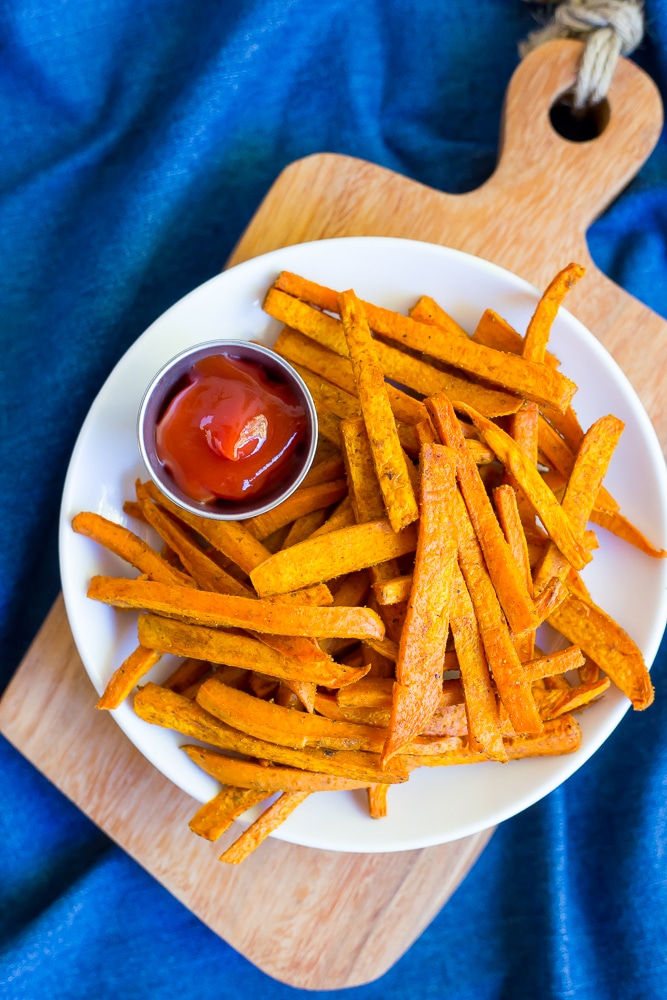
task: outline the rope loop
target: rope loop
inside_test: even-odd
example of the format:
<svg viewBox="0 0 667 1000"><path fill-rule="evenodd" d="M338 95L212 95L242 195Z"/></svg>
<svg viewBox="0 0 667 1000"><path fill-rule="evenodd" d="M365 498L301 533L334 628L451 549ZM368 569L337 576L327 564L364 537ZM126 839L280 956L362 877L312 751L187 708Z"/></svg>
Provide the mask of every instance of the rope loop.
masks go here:
<svg viewBox="0 0 667 1000"><path fill-rule="evenodd" d="M608 92L619 55L629 55L642 41L644 30L643 0L566 0L556 7L552 20L542 28L532 32L519 48L522 57L544 42L559 38L573 38L585 41L586 45L579 68L573 96L574 108L580 109L600 102Z"/></svg>

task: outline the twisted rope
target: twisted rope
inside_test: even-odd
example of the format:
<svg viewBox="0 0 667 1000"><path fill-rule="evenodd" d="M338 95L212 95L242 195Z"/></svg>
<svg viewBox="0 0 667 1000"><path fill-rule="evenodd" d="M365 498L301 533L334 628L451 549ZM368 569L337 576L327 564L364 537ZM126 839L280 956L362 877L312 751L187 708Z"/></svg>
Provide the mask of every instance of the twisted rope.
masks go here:
<svg viewBox="0 0 667 1000"><path fill-rule="evenodd" d="M532 32L519 48L522 57L544 42L559 38L575 38L586 42L579 69L573 97L574 107L578 109L600 102L608 92L619 55L628 55L637 48L643 38L644 28L643 5L642 0L566 0L556 7L552 20L542 28Z"/></svg>

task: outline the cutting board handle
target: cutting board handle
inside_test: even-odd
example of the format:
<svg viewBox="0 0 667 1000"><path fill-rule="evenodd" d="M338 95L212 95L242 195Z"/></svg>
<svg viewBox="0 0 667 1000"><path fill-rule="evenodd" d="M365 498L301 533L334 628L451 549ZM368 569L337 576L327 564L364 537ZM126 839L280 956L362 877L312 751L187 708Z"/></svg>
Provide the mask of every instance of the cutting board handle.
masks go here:
<svg viewBox="0 0 667 1000"><path fill-rule="evenodd" d="M472 199L491 200L498 211L506 204L524 215L526 232L532 240L549 229L548 219L559 218L559 227L584 233L590 224L632 179L654 148L662 128L662 102L656 85L638 66L626 60L619 60L608 97L609 120L601 134L587 141L575 142L562 138L551 124L550 109L562 96L572 89L583 47L582 42L563 40L551 42L532 51L515 71L506 95L499 165L490 181L471 195Z"/></svg>

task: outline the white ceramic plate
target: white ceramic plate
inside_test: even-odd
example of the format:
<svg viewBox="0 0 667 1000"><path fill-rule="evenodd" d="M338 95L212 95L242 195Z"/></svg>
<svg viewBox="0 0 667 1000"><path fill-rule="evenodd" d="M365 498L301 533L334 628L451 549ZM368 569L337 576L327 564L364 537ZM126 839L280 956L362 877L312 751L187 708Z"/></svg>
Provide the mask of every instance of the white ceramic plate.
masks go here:
<svg viewBox="0 0 667 1000"><path fill-rule="evenodd" d="M246 262L210 280L174 305L145 332L118 363L96 399L83 426L71 460L62 503L60 538L62 584L68 615L80 655L97 691L101 692L113 671L136 644L136 615L119 612L85 598L88 581L93 574L133 575L120 561L89 540L72 532L69 523L76 512L89 509L141 531L122 511L123 500L132 497L135 477L145 475L137 449L136 420L142 393L156 370L177 352L200 342L216 338L257 339L271 347L280 326L260 309L265 291L283 268L338 289L354 288L362 298L405 312L422 293L434 297L470 332L485 308L491 307L523 331L534 309L539 293L524 281L495 265L457 251L414 241L369 237L330 240L288 247ZM368 818L364 793L321 793L308 798L274 836L309 847L351 852L381 852L414 849L451 841L490 827L528 807L564 781L596 751L620 721L630 703L615 688L580 717L584 743L577 753L563 757L416 771L407 784L390 789L388 818L379 821ZM656 435L631 385L600 343L573 317L561 309L554 325L551 346L562 362L562 370L581 387L573 402L584 427L603 414L614 413L627 424L605 483L623 510L655 543L666 547L667 475ZM595 600L630 633L650 665L659 647L667 612L667 561L652 560L598 528L600 547L583 576ZM219 786L195 766L178 747L184 738L141 721L126 702L113 715L130 740L160 771L200 802L212 798ZM173 669L173 663L161 662L148 677L159 682Z"/></svg>

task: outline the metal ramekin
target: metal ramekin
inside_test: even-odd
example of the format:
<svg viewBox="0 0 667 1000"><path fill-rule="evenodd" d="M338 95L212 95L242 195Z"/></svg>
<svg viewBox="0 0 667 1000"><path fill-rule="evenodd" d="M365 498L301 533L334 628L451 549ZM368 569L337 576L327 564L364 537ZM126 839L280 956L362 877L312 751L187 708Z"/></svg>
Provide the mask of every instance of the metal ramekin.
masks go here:
<svg viewBox="0 0 667 1000"><path fill-rule="evenodd" d="M219 340L197 345L178 354L165 364L152 379L143 397L138 416L138 443L143 460L150 475L158 488L175 503L186 510L201 516L219 520L241 520L261 514L277 506L293 493L301 483L311 466L316 451L318 432L317 413L310 393L300 376L283 358L265 347L245 341ZM276 375L292 389L306 411L307 419L306 439L298 448L298 461L287 479L281 479L274 488L257 497L251 497L247 501L219 500L214 503L197 502L188 497L176 484L157 456L155 434L157 423L176 385L197 361L209 356L221 354L259 364L268 372Z"/></svg>

